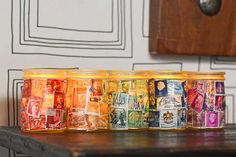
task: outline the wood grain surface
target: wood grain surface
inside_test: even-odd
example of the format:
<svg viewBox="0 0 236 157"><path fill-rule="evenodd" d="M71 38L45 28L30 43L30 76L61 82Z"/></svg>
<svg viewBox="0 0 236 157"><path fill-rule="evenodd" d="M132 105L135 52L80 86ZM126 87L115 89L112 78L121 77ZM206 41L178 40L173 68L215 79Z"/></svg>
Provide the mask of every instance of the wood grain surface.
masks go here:
<svg viewBox="0 0 236 157"><path fill-rule="evenodd" d="M149 33L150 37L149 44L150 52L153 54L177 54L192 55L199 56L197 55L218 56L236 56L236 0L222 0L220 11L214 16L208 16L203 13L200 8L198 0L150 0L150 26Z"/></svg>
<svg viewBox="0 0 236 157"><path fill-rule="evenodd" d="M14 150L23 153L37 157L69 157L92 156L153 156L168 157L180 155L184 157L190 156L193 157L207 157L212 156L217 157L232 156L236 155L236 125L232 125L226 127L225 131L152 131L120 132L108 132L86 133L68 133L68 132L57 134L30 134L22 133L19 127L0 127L0 145Z"/></svg>

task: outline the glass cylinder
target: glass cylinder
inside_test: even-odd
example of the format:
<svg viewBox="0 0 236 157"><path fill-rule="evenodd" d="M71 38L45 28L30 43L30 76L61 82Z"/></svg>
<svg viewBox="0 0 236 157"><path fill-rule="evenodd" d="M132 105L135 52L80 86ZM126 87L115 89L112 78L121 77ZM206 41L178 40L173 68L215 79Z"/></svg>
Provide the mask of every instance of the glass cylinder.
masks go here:
<svg viewBox="0 0 236 157"><path fill-rule="evenodd" d="M166 71L151 71L150 74L150 78L148 83L149 89L149 129L185 129L187 125L187 111L188 107L187 102L187 92L186 88L187 84L187 76L184 72Z"/></svg>
<svg viewBox="0 0 236 157"><path fill-rule="evenodd" d="M225 120L225 105L226 107L225 98L225 91L224 84L225 76L224 78L225 73L223 72L211 72L213 73L205 72L188 72L188 78L189 76L188 85L188 103L189 107L188 118L188 128L207 129L211 128L216 129L223 128Z"/></svg>
<svg viewBox="0 0 236 157"><path fill-rule="evenodd" d="M64 98L66 86L65 81L66 73L64 70L46 69L27 69L23 70L24 74L24 83L22 93L21 103L20 107L21 115L21 130L27 132L62 132L65 128L65 109Z"/></svg>
<svg viewBox="0 0 236 157"><path fill-rule="evenodd" d="M98 70L76 70L68 72L67 89L66 97L67 115L67 130L87 131L104 130L108 129L108 117L109 111L105 86L107 82L107 75L108 75L106 71Z"/></svg>
<svg viewBox="0 0 236 157"><path fill-rule="evenodd" d="M109 76L107 89L107 93L109 100L110 111L109 126L110 130L122 130L143 129L148 128L148 112L149 108L148 95L148 84L147 75L145 71L110 71Z"/></svg>

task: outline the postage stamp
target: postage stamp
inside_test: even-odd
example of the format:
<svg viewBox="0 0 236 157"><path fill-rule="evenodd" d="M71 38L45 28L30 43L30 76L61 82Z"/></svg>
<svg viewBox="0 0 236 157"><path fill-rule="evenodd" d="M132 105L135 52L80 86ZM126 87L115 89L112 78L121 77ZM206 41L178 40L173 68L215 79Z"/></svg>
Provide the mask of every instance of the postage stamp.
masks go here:
<svg viewBox="0 0 236 157"><path fill-rule="evenodd" d="M167 90L168 94L181 95L183 95L183 89L182 82L178 80L167 80Z"/></svg>
<svg viewBox="0 0 236 157"><path fill-rule="evenodd" d="M220 112L219 113L219 127L224 127L225 123L225 113L226 112L222 111Z"/></svg>
<svg viewBox="0 0 236 157"><path fill-rule="evenodd" d="M108 124L109 120L107 119L109 119L109 115L107 114L108 115L103 114L105 115L100 115L98 118L97 127L100 129L108 129Z"/></svg>
<svg viewBox="0 0 236 157"><path fill-rule="evenodd" d="M206 113L206 127L213 128L220 126L219 125L219 120L218 117L219 119L218 114L220 113L216 112L208 111Z"/></svg>
<svg viewBox="0 0 236 157"><path fill-rule="evenodd" d="M205 87L206 81L202 80L197 80L196 83L197 92L200 93L204 94L206 91L206 85Z"/></svg>
<svg viewBox="0 0 236 157"><path fill-rule="evenodd" d="M40 117L39 118L35 118L31 116L29 116L29 122L30 130L42 130L46 129L46 119L44 115L40 115Z"/></svg>
<svg viewBox="0 0 236 157"><path fill-rule="evenodd" d="M163 128L177 128L177 110L175 109L171 109L167 110L161 110L160 115L160 127Z"/></svg>
<svg viewBox="0 0 236 157"><path fill-rule="evenodd" d="M129 98L128 105L128 109L132 109L132 110L136 109L136 110L140 109L139 104L137 102L137 96L135 95L130 95Z"/></svg>
<svg viewBox="0 0 236 157"><path fill-rule="evenodd" d="M184 108L180 109L178 109L178 119L177 124L178 128L185 128L187 125L187 110Z"/></svg>
<svg viewBox="0 0 236 157"><path fill-rule="evenodd" d="M86 105L85 109L85 113L91 115L100 115L100 107L99 103L100 101L100 97L90 97L90 98L87 104Z"/></svg>
<svg viewBox="0 0 236 157"><path fill-rule="evenodd" d="M21 99L20 106L21 112L27 113L28 115L27 110L28 105L29 101L29 98L25 97L22 97Z"/></svg>
<svg viewBox="0 0 236 157"><path fill-rule="evenodd" d="M206 94L205 96L205 100L204 109L208 111L214 111L215 107L214 108L215 102L215 96L211 94Z"/></svg>
<svg viewBox="0 0 236 157"><path fill-rule="evenodd" d="M30 97L31 95L31 81L29 78L28 80L24 80L23 88L22 93L22 97Z"/></svg>
<svg viewBox="0 0 236 157"><path fill-rule="evenodd" d="M152 128L159 128L160 126L160 112L158 111L150 111L149 114L149 127Z"/></svg>
<svg viewBox="0 0 236 157"><path fill-rule="evenodd" d="M63 115L64 117L64 112L63 110L55 109L48 109L47 116L47 128L53 128L51 129L57 128L55 129L60 129L62 124L60 123L62 123L64 119Z"/></svg>
<svg viewBox="0 0 236 157"><path fill-rule="evenodd" d="M149 109L154 110L158 109L157 108L156 100L155 95L150 95L149 98Z"/></svg>
<svg viewBox="0 0 236 157"><path fill-rule="evenodd" d="M86 127L87 131L97 130L97 126L98 116L94 115L85 115L86 121Z"/></svg>
<svg viewBox="0 0 236 157"><path fill-rule="evenodd" d="M183 93L183 97L186 97L187 99L187 81L183 81L182 84Z"/></svg>
<svg viewBox="0 0 236 157"><path fill-rule="evenodd" d="M205 112L204 111L200 113L193 111L193 127L205 127Z"/></svg>
<svg viewBox="0 0 236 157"><path fill-rule="evenodd" d="M112 93L112 106L121 107L122 107L126 108L128 105L129 95L124 93Z"/></svg>
<svg viewBox="0 0 236 157"><path fill-rule="evenodd" d="M192 105L197 95L198 94L196 89L192 88L191 87L188 91L188 98L187 96L188 101L188 105L190 105L189 108L190 106L191 108L191 103Z"/></svg>
<svg viewBox="0 0 236 157"><path fill-rule="evenodd" d="M111 107L110 118L110 128L113 129L118 129L116 130L122 129L126 129L128 128L127 113L127 112L125 108L117 108Z"/></svg>
<svg viewBox="0 0 236 157"><path fill-rule="evenodd" d="M54 93L55 91L58 92L64 92L64 87L65 89L64 82L63 80L52 79L48 79L47 82L47 89L49 93Z"/></svg>
<svg viewBox="0 0 236 157"><path fill-rule="evenodd" d="M147 112L142 113L142 127L144 128L148 128L149 126L149 111L145 111Z"/></svg>
<svg viewBox="0 0 236 157"><path fill-rule="evenodd" d="M188 113L187 116L187 124L189 127L193 127L193 110L191 108L187 110L189 111L186 113Z"/></svg>
<svg viewBox="0 0 236 157"><path fill-rule="evenodd" d="M135 82L134 82L131 80L121 80L121 92L125 93L129 93L130 92L135 91Z"/></svg>
<svg viewBox="0 0 236 157"><path fill-rule="evenodd" d="M215 86L214 81L206 81L206 94L210 95L214 95L215 93Z"/></svg>
<svg viewBox="0 0 236 157"><path fill-rule="evenodd" d="M171 109L175 108L182 107L182 99L181 99L182 97L178 95L167 95L169 96L159 97L157 99L157 106L159 106L159 109Z"/></svg>
<svg viewBox="0 0 236 157"><path fill-rule="evenodd" d="M150 79L149 81L148 79L148 89L149 95L155 95L155 80L154 79Z"/></svg>
<svg viewBox="0 0 236 157"><path fill-rule="evenodd" d="M69 112L67 116L67 127L70 129L75 128L79 130L85 130L86 128L85 116L84 111L78 111L76 112Z"/></svg>
<svg viewBox="0 0 236 157"><path fill-rule="evenodd" d="M128 113L128 127L131 128L142 128L142 111L129 110Z"/></svg>
<svg viewBox="0 0 236 157"><path fill-rule="evenodd" d="M182 96L181 99L182 107L188 107L188 99L187 101L188 98L184 96Z"/></svg>
<svg viewBox="0 0 236 157"><path fill-rule="evenodd" d="M32 116L32 118L39 118L39 117L41 113L42 104L42 100L41 98L31 97L29 100L27 111L30 116Z"/></svg>
<svg viewBox="0 0 236 157"><path fill-rule="evenodd" d="M47 108L53 108L54 106L54 93L48 93L48 91L46 90L44 90L43 95L43 100L42 105L43 103L42 108L42 110L47 110Z"/></svg>
<svg viewBox="0 0 236 157"><path fill-rule="evenodd" d="M148 81L146 80L137 80L135 81L136 83L136 89L137 95L148 95Z"/></svg>
<svg viewBox="0 0 236 157"><path fill-rule="evenodd" d="M215 96L215 110L224 110L225 108L225 96Z"/></svg>
<svg viewBox="0 0 236 157"><path fill-rule="evenodd" d="M89 89L85 88L76 88L75 90L74 88L73 100L72 107L75 108L85 108L86 102L88 96L87 91Z"/></svg>
<svg viewBox="0 0 236 157"><path fill-rule="evenodd" d="M146 95L137 95L137 103L139 107L139 109L143 111L144 113L146 109L147 110L149 107L148 96Z"/></svg>
<svg viewBox="0 0 236 157"><path fill-rule="evenodd" d="M106 103L101 101L100 103L99 101L100 111L100 115L108 115L109 113L109 105Z"/></svg>
<svg viewBox="0 0 236 157"><path fill-rule="evenodd" d="M55 92L54 99L54 108L57 109L64 109L64 93L62 92Z"/></svg>
<svg viewBox="0 0 236 157"><path fill-rule="evenodd" d="M157 80L159 81L154 81L155 89L155 95L156 97L160 96L164 96L168 94L167 85L167 80Z"/></svg>
<svg viewBox="0 0 236 157"><path fill-rule="evenodd" d="M204 96L203 94L199 93L198 93L194 99L191 105L191 106L195 111L199 113L203 110Z"/></svg>
<svg viewBox="0 0 236 157"><path fill-rule="evenodd" d="M92 89L91 87L92 91L93 96L102 96L102 80L98 79L93 79L92 82Z"/></svg>
<svg viewBox="0 0 236 157"><path fill-rule="evenodd" d="M42 98L43 94L43 89L47 88L46 87L47 81L45 80L38 80L34 79L36 80L31 80L31 96L38 97Z"/></svg>
<svg viewBox="0 0 236 157"><path fill-rule="evenodd" d="M225 94L225 91L224 82L217 81L215 82L216 90L216 94Z"/></svg>
<svg viewBox="0 0 236 157"><path fill-rule="evenodd" d="M107 92L109 93L118 92L119 86L119 82L116 80L109 80L108 83L108 91Z"/></svg>
<svg viewBox="0 0 236 157"><path fill-rule="evenodd" d="M21 113L20 124L21 128L26 130L29 129L29 117L27 113L23 111Z"/></svg>

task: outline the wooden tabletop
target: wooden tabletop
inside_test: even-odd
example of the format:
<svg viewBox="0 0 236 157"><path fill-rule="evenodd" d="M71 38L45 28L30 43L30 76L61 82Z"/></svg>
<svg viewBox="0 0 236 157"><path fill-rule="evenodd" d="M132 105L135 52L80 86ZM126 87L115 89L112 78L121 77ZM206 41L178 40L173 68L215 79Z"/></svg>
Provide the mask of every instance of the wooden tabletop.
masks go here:
<svg viewBox="0 0 236 157"><path fill-rule="evenodd" d="M146 156L169 157L178 156L185 157L189 156L194 157L206 157L213 156L217 157L236 156L236 125L228 125L224 131L158 131L114 132L83 133L69 133L69 132L54 134L30 134L22 133L19 127L0 127L0 145L14 150L23 153L37 157L69 157L92 156L136 156Z"/></svg>

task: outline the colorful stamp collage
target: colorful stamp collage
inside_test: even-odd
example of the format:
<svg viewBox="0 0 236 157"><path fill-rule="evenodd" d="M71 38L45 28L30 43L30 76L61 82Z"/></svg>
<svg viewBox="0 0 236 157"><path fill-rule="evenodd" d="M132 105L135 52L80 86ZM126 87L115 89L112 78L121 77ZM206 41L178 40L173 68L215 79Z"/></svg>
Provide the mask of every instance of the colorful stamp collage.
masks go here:
<svg viewBox="0 0 236 157"><path fill-rule="evenodd" d="M148 81L149 91L149 100L150 106L149 119L149 128L154 129L169 129L182 128L186 128L187 122L187 94L186 81L178 80L158 80L152 79Z"/></svg>
<svg viewBox="0 0 236 157"><path fill-rule="evenodd" d="M110 129L115 130L127 130L128 128L128 120L127 116L128 112L127 108L129 99L129 94L123 93L117 93L113 92L112 95L112 102L110 112Z"/></svg>
<svg viewBox="0 0 236 157"><path fill-rule="evenodd" d="M21 125L24 130L31 131L59 130L62 130L66 128L65 121L65 106L64 102L65 94L65 80L47 79L36 79L32 80L28 79L24 80L24 84L22 92L21 107Z"/></svg>
<svg viewBox="0 0 236 157"><path fill-rule="evenodd" d="M114 130L145 129L145 128L156 129L183 129L187 127L200 128L223 128L225 121L225 94L224 81L210 80L189 80L188 83L184 80L152 79L147 80L143 79L108 80L102 79L71 79L66 80L52 79L26 79L24 82L20 107L21 113L21 127L23 130L34 131L59 130L63 130L67 128L70 130L75 130L92 131L100 129L105 130L109 129Z"/></svg>
<svg viewBox="0 0 236 157"><path fill-rule="evenodd" d="M68 89L67 91L68 99L72 99L71 103L69 106L67 118L67 128L71 130L78 130L91 131L99 129L108 129L108 117L109 111L107 102L104 101L105 99L104 81L100 79L90 79L86 80L77 80L71 81L69 82L74 84L72 85L68 85L68 87L74 88L69 90L70 91L74 93L68 94Z"/></svg>
<svg viewBox="0 0 236 157"><path fill-rule="evenodd" d="M110 80L109 82L108 80L108 85L112 85L112 89L108 86L108 91L112 92L109 94L112 97L110 115L110 129L115 130L121 130L136 129L147 128L148 126L148 110L149 106L148 93L148 87L147 80Z"/></svg>
<svg viewBox="0 0 236 157"><path fill-rule="evenodd" d="M190 127L197 128L222 128L224 124L224 120L225 100L224 82L222 81L210 80L190 80L189 83L188 98L189 108L190 108L188 117L188 122Z"/></svg>

